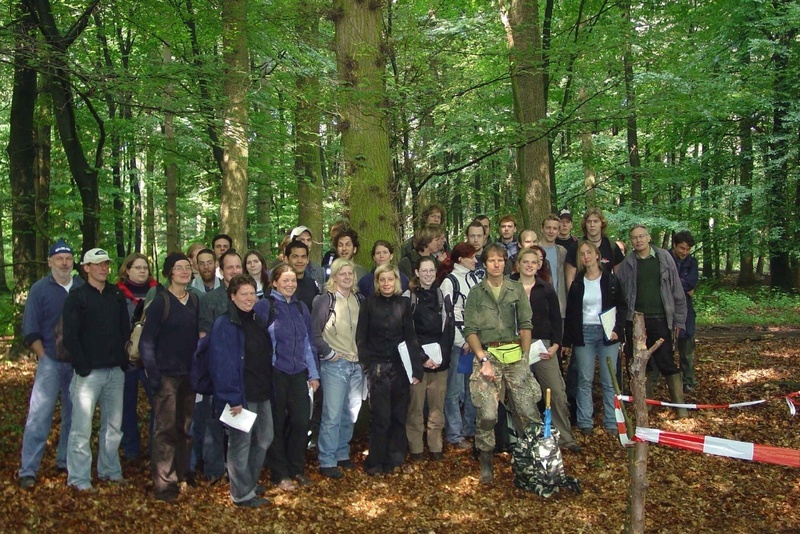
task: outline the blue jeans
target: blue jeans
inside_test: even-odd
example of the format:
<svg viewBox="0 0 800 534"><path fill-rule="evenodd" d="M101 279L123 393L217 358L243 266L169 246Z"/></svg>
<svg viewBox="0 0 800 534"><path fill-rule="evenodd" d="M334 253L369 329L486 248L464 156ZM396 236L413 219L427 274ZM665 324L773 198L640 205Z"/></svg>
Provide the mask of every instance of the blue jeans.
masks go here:
<svg viewBox="0 0 800 534"><path fill-rule="evenodd" d="M39 359L30 399L29 410L23 436L21 462L19 477L35 477L38 472L51 426L56 403L60 391L61 397L61 422L59 439L56 456L56 465L61 468L67 468L67 448L72 412L72 404L69 393L69 388L73 373L71 364L56 361L46 355Z"/></svg>
<svg viewBox="0 0 800 534"><path fill-rule="evenodd" d="M458 360L462 351L461 347L455 344L451 352L451 363L448 370L447 389L444 406L445 422L445 435L448 442L454 444L460 442L466 437L475 435L477 411L472 402L468 383L470 374L462 374L457 372Z"/></svg>
<svg viewBox="0 0 800 534"><path fill-rule="evenodd" d="M334 362L320 361L320 377L324 392L318 442L318 460L321 468L335 467L338 461L348 460L350 452L349 442L352 438L354 425L358 417L362 402L362 393L364 385L364 375L359 363L341 359Z"/></svg>
<svg viewBox="0 0 800 534"><path fill-rule="evenodd" d="M138 402L138 383L141 382L150 407L149 427L150 443L148 447L152 451L152 440L154 433L154 422L153 393L145 373L144 369L133 368L126 371L125 376L123 399L122 430L122 439L121 443L122 451L126 459L133 459L139 457L141 453L141 442L139 429L137 408Z"/></svg>
<svg viewBox="0 0 800 534"><path fill-rule="evenodd" d="M603 396L603 426L608 429L616 429L616 424L614 412L614 399L615 393L611 376L607 363L607 358L611 359L612 365L616 373L618 349L619 344L603 345L604 337L602 325L583 325L584 346L574 346L573 355L577 372L577 423L579 428L593 428L593 419L592 387L596 358L599 362L600 374Z"/></svg>
<svg viewBox="0 0 800 534"><path fill-rule="evenodd" d="M118 366L113 368L95 369L85 378L74 373L70 389L73 408L71 430L69 436L67 464L68 470L67 484L82 489L87 489L91 487L92 452L90 443L93 417L96 404L100 403L100 422L97 471L100 480L122 480L122 475L118 450L121 439L122 401L124 382L124 373Z"/></svg>
<svg viewBox="0 0 800 534"><path fill-rule="evenodd" d="M246 501L255 497L255 492L262 469L267 451L273 439L273 426L270 401L248 402L245 407L257 414L254 424L249 433L227 427L228 439L227 470L230 481L230 489L232 501L236 503Z"/></svg>

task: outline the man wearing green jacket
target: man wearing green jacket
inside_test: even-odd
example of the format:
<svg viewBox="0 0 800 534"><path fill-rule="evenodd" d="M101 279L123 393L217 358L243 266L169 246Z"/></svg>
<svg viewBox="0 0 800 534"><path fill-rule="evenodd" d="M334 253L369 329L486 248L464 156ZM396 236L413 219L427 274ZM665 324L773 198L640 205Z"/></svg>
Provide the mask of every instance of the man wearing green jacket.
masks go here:
<svg viewBox="0 0 800 534"><path fill-rule="evenodd" d="M503 278L507 254L502 245L490 244L484 250L482 258L486 269L486 278L471 290L464 309L464 335L475 357L474 367L470 382L470 392L478 413L477 420L476 445L480 452L480 482L488 485L493 479L493 453L495 445L494 429L497 419L498 404L503 386L508 393L523 427L540 418L536 404L541 398L541 391L528 367L528 354L531 343L532 313L528 298L521 283Z"/></svg>

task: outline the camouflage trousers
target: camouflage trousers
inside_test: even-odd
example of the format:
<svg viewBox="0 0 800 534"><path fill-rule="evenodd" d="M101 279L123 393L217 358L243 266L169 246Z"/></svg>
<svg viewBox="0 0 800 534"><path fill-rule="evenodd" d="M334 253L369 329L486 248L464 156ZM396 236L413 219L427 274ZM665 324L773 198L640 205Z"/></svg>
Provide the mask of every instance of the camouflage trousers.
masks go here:
<svg viewBox="0 0 800 534"><path fill-rule="evenodd" d="M495 437L494 428L497 421L498 402L504 400L507 392L511 402L511 408L515 413L515 420L519 420L524 430L531 421L542 421L536 404L542 397L541 388L528 367L527 358L512 364L503 364L492 356L487 354L493 369L495 380L491 382L480 374L480 365L476 360L470 380L470 391L473 403L477 410L477 425L475 440L476 447L482 451L493 451L495 446Z"/></svg>

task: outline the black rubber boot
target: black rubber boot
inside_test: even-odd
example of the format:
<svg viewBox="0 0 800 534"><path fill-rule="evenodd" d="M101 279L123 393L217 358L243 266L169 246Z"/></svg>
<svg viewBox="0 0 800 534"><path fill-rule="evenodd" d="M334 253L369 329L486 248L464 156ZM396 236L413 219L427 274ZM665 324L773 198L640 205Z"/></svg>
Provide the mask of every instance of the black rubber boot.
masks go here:
<svg viewBox="0 0 800 534"><path fill-rule="evenodd" d="M493 451L480 451L480 483L485 484L490 484L493 480Z"/></svg>

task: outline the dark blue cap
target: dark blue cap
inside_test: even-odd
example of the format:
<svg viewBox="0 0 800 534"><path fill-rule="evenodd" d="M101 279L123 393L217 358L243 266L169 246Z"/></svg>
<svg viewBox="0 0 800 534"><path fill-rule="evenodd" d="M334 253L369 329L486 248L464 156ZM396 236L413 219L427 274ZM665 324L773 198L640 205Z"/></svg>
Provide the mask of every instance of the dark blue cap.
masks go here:
<svg viewBox="0 0 800 534"><path fill-rule="evenodd" d="M72 248L62 239L60 239L50 247L49 252L49 258L56 254L63 253L74 254Z"/></svg>

